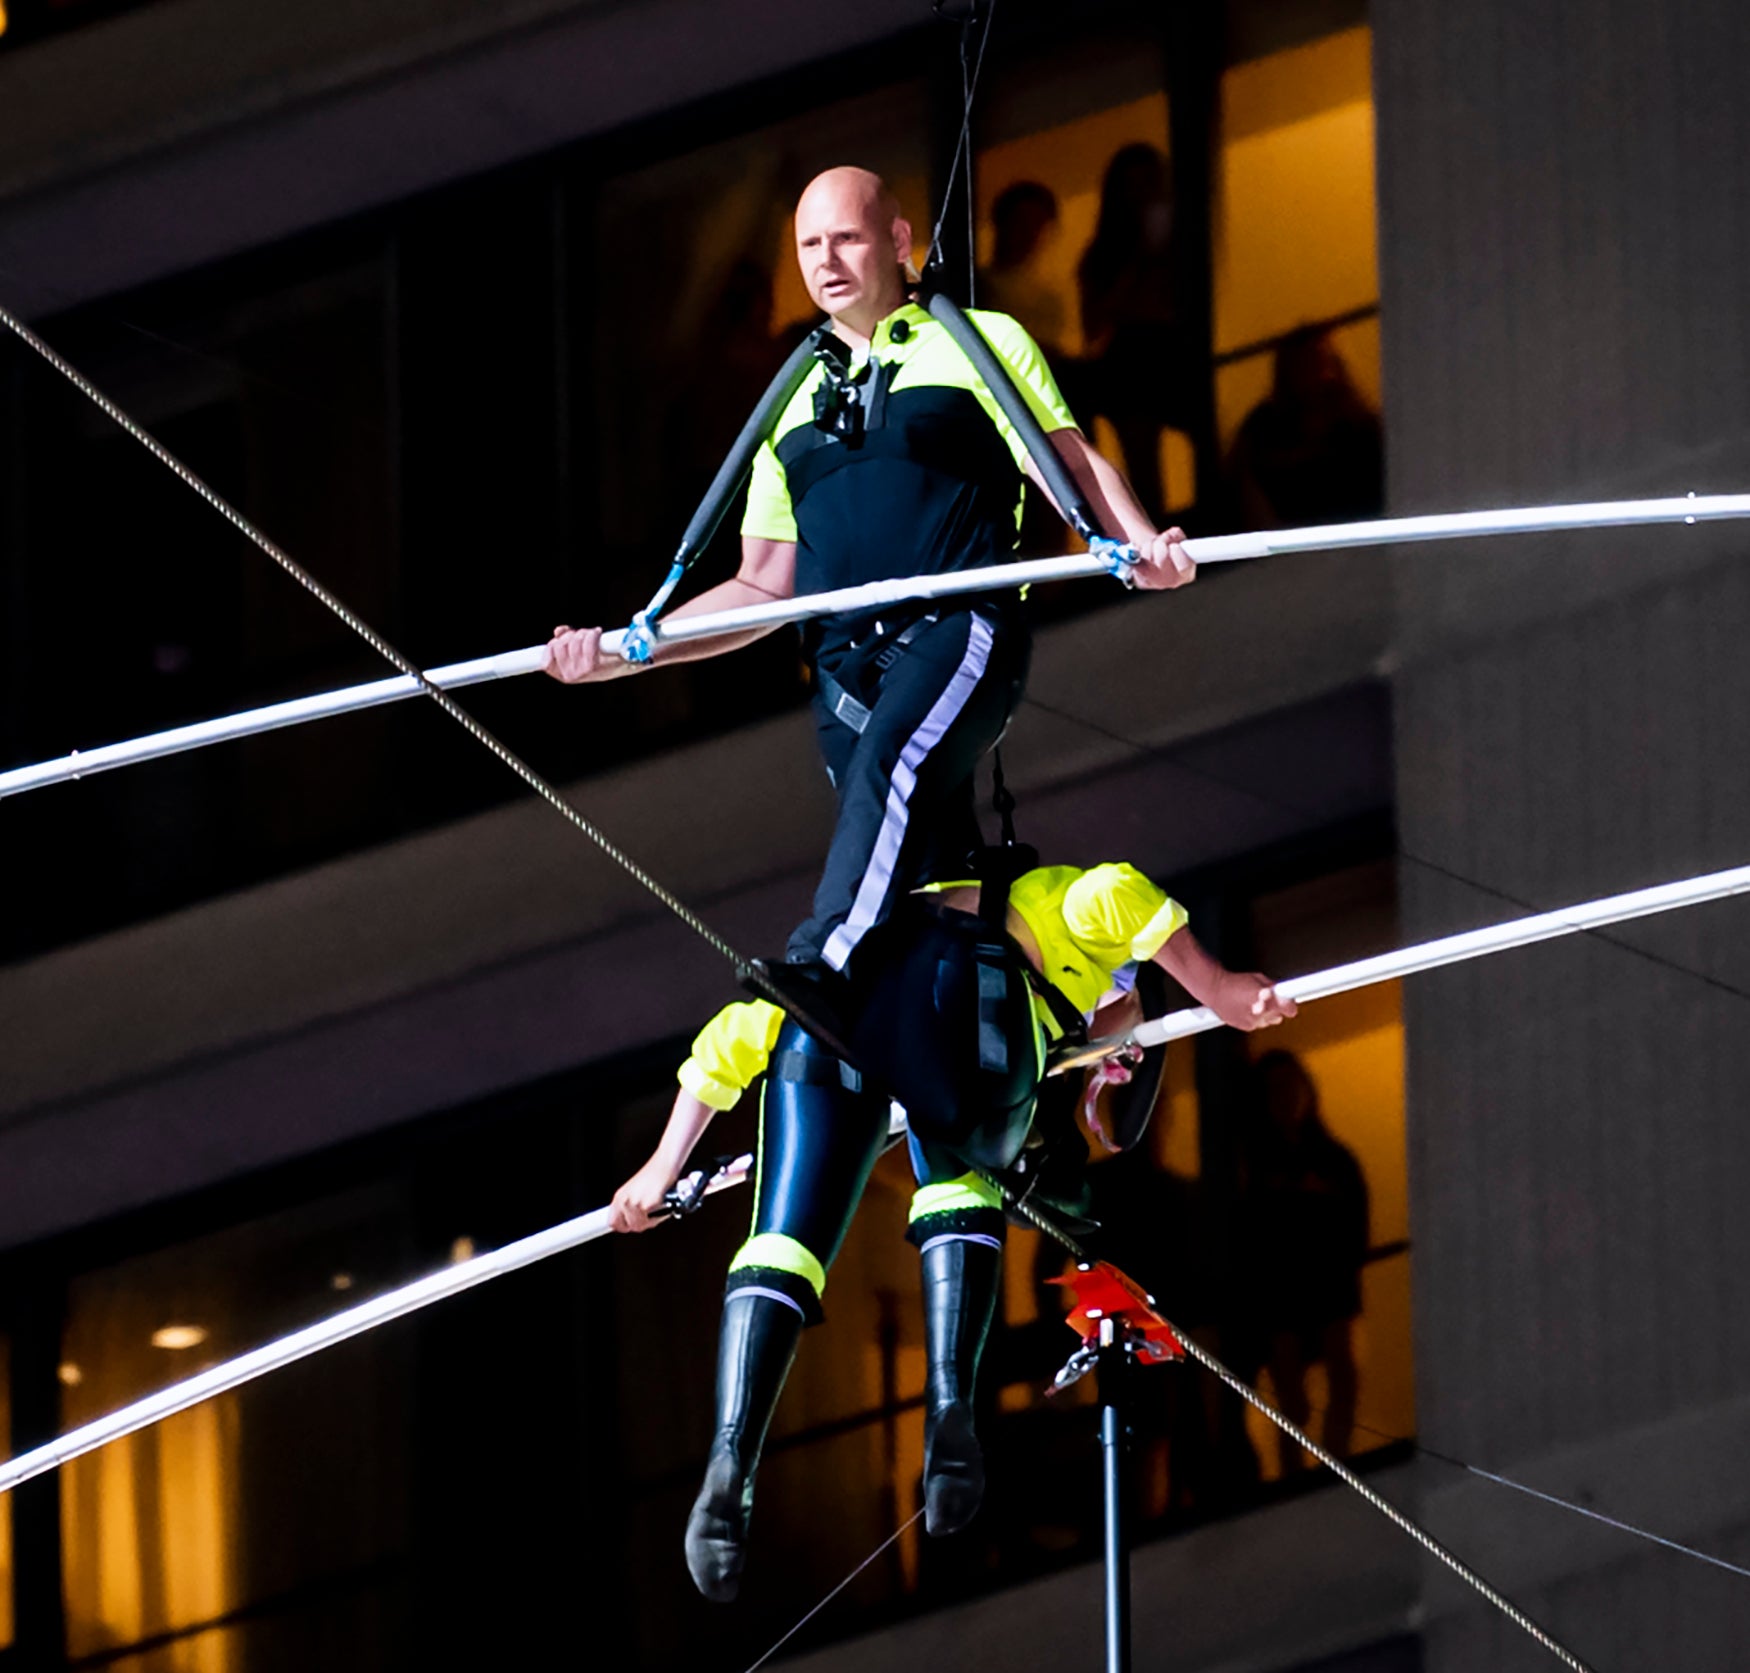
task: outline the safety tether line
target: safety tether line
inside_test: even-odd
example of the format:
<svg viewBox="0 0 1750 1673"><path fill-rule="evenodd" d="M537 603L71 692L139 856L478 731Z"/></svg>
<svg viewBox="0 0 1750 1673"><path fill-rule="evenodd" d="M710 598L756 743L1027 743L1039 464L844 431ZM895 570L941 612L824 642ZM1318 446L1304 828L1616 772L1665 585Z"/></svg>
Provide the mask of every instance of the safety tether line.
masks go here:
<svg viewBox="0 0 1750 1673"><path fill-rule="evenodd" d="M731 945L566 800L560 791L457 703L451 696L142 427L5 307L0 304L0 321L112 420L185 483L391 665L414 682L445 713L502 762L725 959L740 967L745 961Z"/></svg>
<svg viewBox="0 0 1750 1673"><path fill-rule="evenodd" d="M941 235L963 159L968 159L968 230L969 246L975 242L974 208L971 201L970 126L978 84L993 24L996 0L989 0L976 60L969 60L970 35L977 22L980 7L979 0L970 0L968 14L960 22L962 33L960 57L962 74L963 103L961 123L939 212L931 232L927 268L942 266ZM975 248L969 248L968 264L969 285L976 262ZM938 17L945 17L944 0L935 0L934 9Z"/></svg>
<svg viewBox="0 0 1750 1673"><path fill-rule="evenodd" d="M925 1515L925 1507L920 1507L911 1517L890 1535L745 1671L755 1673L769 1662L774 1655L820 1613L862 1573L890 1548Z"/></svg>
<svg viewBox="0 0 1750 1673"><path fill-rule="evenodd" d="M1021 702L1127 748L1146 759L1161 762L1188 777L1244 797L1273 812L1310 816L1320 811L1307 803L1273 796L1244 781L1188 762L1178 747L1148 745L1104 723L1027 693ZM1750 1002L1750 989L1594 926L1579 932L1590 939L1735 998ZM1457 884L1508 905L1533 913L1545 910L1534 901L1403 847L1400 839L1392 847L1392 857L1410 867Z"/></svg>
<svg viewBox="0 0 1750 1673"><path fill-rule="evenodd" d="M1593 1669L1552 1637L1547 1631L1434 1536L1381 1495L1193 1339L1167 1319L1184 1352L1305 1449L1374 1508L1402 1530L1575 1673L1594 1673ZM1095 1265L1097 1258L1054 1220L991 1174L984 1175L1016 1210L1081 1263Z"/></svg>
<svg viewBox="0 0 1750 1673"><path fill-rule="evenodd" d="M1522 1481L1489 1470L1412 1437L1398 1435L1357 1419L1353 1427L1382 1441L1410 1448L1416 1456L1423 1457L1604 1525L1631 1536L1750 1580L1749 1568L1570 1499L1534 1487Z"/></svg>

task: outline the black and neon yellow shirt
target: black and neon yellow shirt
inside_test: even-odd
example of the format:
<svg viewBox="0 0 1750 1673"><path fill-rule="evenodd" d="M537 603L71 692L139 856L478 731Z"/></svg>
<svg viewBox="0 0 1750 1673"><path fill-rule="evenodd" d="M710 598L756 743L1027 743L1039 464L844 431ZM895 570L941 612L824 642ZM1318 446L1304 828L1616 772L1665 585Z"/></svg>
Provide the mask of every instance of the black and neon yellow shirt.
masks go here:
<svg viewBox="0 0 1750 1673"><path fill-rule="evenodd" d="M815 420L832 394L824 367L814 367L755 456L742 530L746 536L797 544L796 592L802 594L913 574L944 573L1006 561L1014 552L1024 489L1025 447L959 346L925 308L909 303L881 322L873 335L866 368L852 368L859 432L846 440ZM976 311L968 315L1011 371L1024 400L1047 433L1075 425L1042 355L1020 324L1004 314ZM863 629L863 622L834 617L805 628L805 645L828 661Z"/></svg>
<svg viewBox="0 0 1750 1673"><path fill-rule="evenodd" d="M1115 973L1127 963L1151 960L1188 919L1183 907L1143 873L1127 863L1106 863L1086 870L1067 866L1037 868L1022 875L1011 887L1009 902L1031 933L1041 956L1041 971L1078 1011L1089 1014L1112 985ZM784 1019L777 1007L763 1000L727 1005L698 1035L678 1077L682 1087L713 1109L728 1110L766 1067ZM1050 1038L1060 1032L1047 1010L1036 1002L1039 1020ZM972 886L946 883L936 889Z"/></svg>

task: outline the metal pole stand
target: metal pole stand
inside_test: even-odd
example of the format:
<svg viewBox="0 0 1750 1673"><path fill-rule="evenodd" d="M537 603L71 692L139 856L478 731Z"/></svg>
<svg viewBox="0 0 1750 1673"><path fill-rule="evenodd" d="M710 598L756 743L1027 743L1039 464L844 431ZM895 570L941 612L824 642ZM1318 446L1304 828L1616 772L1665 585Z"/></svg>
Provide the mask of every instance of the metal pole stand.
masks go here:
<svg viewBox="0 0 1750 1673"><path fill-rule="evenodd" d="M1124 1459L1128 1434L1123 1405L1134 1360L1156 1365L1184 1358L1184 1351L1171 1327L1153 1309L1153 1298L1109 1263L1081 1264L1074 1274L1054 1281L1072 1290L1076 1304L1067 1321L1082 1340L1047 1392L1054 1395L1092 1370L1097 1373L1103 1479L1103 1528L1106 1673L1131 1673L1130 1550Z"/></svg>
<svg viewBox="0 0 1750 1673"><path fill-rule="evenodd" d="M1103 1474L1103 1524L1104 1532L1106 1673L1129 1673L1131 1664L1130 1557L1124 1467L1128 1431L1124 1420L1123 1401L1133 1344L1129 1327L1108 1316L1099 1320L1097 1371Z"/></svg>

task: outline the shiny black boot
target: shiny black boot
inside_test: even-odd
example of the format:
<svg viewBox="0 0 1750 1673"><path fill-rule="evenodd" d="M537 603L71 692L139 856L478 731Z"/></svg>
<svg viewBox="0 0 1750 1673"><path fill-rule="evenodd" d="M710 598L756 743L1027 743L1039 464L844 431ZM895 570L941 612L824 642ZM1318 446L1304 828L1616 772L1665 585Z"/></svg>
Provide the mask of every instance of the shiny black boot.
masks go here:
<svg viewBox="0 0 1750 1673"><path fill-rule="evenodd" d="M1001 1249L955 1237L925 1244L922 1255L927 1364L924 1490L927 1529L932 1536L956 1532L969 1523L979 1507L984 1487L983 1458L974 1429L972 1401L978 1363L994 1311L1002 1261Z"/></svg>
<svg viewBox="0 0 1750 1673"><path fill-rule="evenodd" d="M726 1298L720 1332L716 1395L717 1425L703 1486L689 1517L685 1541L687 1565L698 1590L711 1601L728 1602L736 1596L745 1559L745 1545L752 1504L754 1477L770 1420L796 1350L804 1319L793 1305L768 1295L739 1290Z"/></svg>

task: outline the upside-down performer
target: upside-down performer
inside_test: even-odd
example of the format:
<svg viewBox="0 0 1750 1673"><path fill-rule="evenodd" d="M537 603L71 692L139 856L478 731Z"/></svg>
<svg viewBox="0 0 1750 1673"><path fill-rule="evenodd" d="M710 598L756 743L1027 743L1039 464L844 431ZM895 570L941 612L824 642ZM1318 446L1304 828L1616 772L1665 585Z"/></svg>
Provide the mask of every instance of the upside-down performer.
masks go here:
<svg viewBox="0 0 1750 1673"><path fill-rule="evenodd" d="M967 884L908 898L869 945L856 973L857 1049L885 1067L879 1090L769 1002L729 1005L696 1038L667 1127L652 1157L614 1196L615 1229L638 1232L651 1226L715 1111L729 1108L764 1073L753 1229L731 1263L720 1333L714 1442L685 1538L690 1573L706 1597L727 1602L739 1590L757 1462L804 1325L820 1322L825 1281L889 1131L889 1092L907 1109L915 1189L908 1235L921 1251L927 1357L924 1491L928 1532L945 1535L966 1525L980 1504L985 1476L971 1408L975 1374L996 1301L1005 1224L1001 1192L985 1175L1012 1167L1027 1137L1049 1041L1076 1026L1115 992L1115 975L1135 961L1152 961L1231 1026L1247 1030L1274 1024L1295 1011L1264 976L1227 970L1196 941L1177 902L1131 865L1037 867L1020 875L1003 898Z"/></svg>
<svg viewBox="0 0 1750 1673"><path fill-rule="evenodd" d="M739 574L668 613L674 618L891 578L974 569L1010 560L1017 538L1025 475L1056 481L1064 515L1136 548L1126 578L1141 588L1177 587L1196 575L1179 529L1158 532L1123 479L1077 428L1038 349L1016 321L997 313L965 314L916 290L911 227L879 176L841 167L815 178L799 199L794 226L800 270L812 300L829 318L805 372L752 460ZM843 1045L842 979L860 945L918 883L954 874L978 841L971 783L975 765L1000 737L1022 693L1031 646L1019 599L972 595L814 621L803 633L814 682L819 742L840 809L811 916L791 936L784 964L762 964L753 983ZM600 656L600 629L555 629L548 672L566 683L614 678L648 665ZM701 642L655 642L650 661L660 665L726 653L772 630L765 627Z"/></svg>

